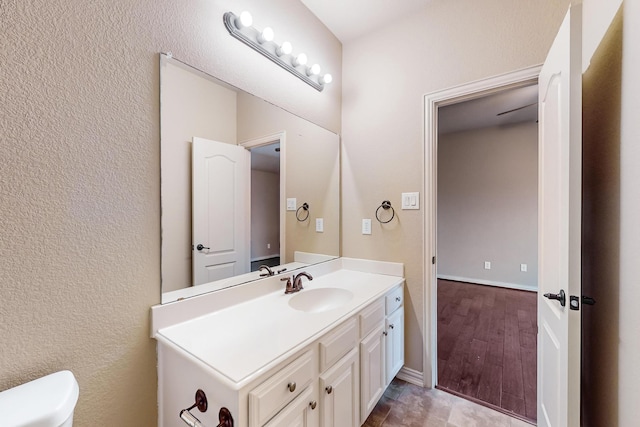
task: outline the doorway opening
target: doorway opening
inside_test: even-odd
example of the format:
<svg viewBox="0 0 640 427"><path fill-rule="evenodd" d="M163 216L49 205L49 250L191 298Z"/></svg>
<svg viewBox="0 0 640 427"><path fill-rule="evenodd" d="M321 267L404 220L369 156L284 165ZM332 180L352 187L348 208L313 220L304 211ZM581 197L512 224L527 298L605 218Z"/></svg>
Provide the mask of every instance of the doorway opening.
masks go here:
<svg viewBox="0 0 640 427"><path fill-rule="evenodd" d="M425 252L428 261L425 273L425 306L431 313L425 321L427 352L425 356L424 383L533 423L536 417L537 238L537 78L539 67L527 69L425 96L425 191L431 207L425 213Z"/></svg>
<svg viewBox="0 0 640 427"><path fill-rule="evenodd" d="M280 164L280 141L275 142L251 148L251 244L250 253L251 271L258 271L262 265L272 267L280 265Z"/></svg>
<svg viewBox="0 0 640 427"><path fill-rule="evenodd" d="M285 253L285 241L284 237L285 227L285 216L280 207L284 205L286 175L285 162L286 134L285 131L246 141L239 144L251 152L250 200L251 210L250 233L250 271L257 271L264 265L271 267L280 265Z"/></svg>

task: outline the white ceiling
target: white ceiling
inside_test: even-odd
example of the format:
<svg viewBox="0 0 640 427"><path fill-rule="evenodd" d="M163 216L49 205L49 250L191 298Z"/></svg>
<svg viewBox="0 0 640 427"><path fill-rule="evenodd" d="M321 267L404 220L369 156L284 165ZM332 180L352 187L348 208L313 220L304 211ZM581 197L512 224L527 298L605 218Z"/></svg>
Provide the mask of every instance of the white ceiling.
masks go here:
<svg viewBox="0 0 640 427"><path fill-rule="evenodd" d="M446 133L463 131L493 126L503 126L511 124L526 122L535 122L538 117L538 88L537 84L524 87L506 90L480 98L439 108L438 113L438 127L439 133ZM500 115L497 114L518 108L518 110Z"/></svg>
<svg viewBox="0 0 640 427"><path fill-rule="evenodd" d="M251 148L251 169L265 171L263 172L279 173L280 169L280 152L275 150L280 148L280 143L270 144Z"/></svg>
<svg viewBox="0 0 640 427"><path fill-rule="evenodd" d="M323 22L342 43L352 40L376 28L385 26L424 7L433 0L301 0L303 4Z"/></svg>

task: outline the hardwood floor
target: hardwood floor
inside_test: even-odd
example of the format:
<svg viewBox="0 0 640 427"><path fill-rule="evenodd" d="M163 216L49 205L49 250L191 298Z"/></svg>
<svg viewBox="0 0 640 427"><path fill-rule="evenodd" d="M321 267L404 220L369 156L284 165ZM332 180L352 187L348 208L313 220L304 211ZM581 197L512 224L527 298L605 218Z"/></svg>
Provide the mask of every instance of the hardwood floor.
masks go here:
<svg viewBox="0 0 640 427"><path fill-rule="evenodd" d="M515 415L536 423L536 378L537 293L531 292L442 280L438 280L438 387L468 397L473 400Z"/></svg>

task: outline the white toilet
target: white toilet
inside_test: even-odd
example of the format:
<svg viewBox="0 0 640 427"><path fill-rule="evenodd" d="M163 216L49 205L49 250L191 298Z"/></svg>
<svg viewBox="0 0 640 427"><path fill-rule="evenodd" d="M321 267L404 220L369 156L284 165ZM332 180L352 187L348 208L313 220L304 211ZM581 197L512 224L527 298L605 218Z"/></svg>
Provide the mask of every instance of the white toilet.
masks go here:
<svg viewBox="0 0 640 427"><path fill-rule="evenodd" d="M73 374L65 370L48 375L5 391L0 392L0 424L4 427L71 427L73 423L73 415L79 394L78 384Z"/></svg>

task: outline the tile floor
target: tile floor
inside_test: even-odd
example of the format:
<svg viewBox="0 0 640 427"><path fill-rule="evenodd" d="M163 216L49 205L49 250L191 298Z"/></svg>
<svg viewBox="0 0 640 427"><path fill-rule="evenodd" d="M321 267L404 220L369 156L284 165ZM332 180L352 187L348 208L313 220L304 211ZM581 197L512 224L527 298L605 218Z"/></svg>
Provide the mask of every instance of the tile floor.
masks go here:
<svg viewBox="0 0 640 427"><path fill-rule="evenodd" d="M437 389L426 389L395 378L385 392L383 396L363 425L365 427L531 427L531 424L479 405Z"/></svg>

